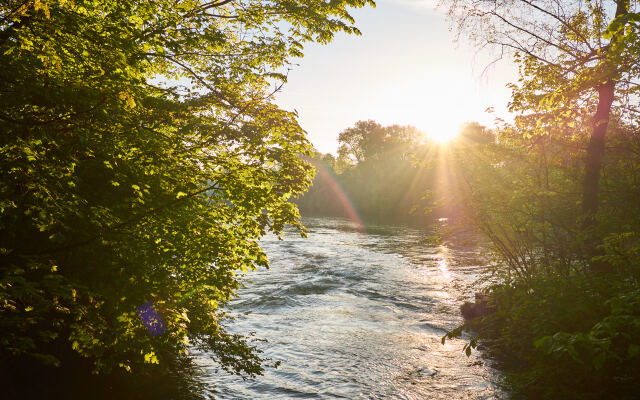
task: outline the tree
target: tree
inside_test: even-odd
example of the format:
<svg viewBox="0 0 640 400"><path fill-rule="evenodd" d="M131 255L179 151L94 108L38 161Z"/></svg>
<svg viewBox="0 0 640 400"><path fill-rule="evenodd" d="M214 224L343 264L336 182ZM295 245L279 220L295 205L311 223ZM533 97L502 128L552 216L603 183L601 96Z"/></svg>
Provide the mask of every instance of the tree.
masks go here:
<svg viewBox="0 0 640 400"><path fill-rule="evenodd" d="M404 153L411 151L417 144L420 133L415 127L395 125L384 127L378 123L372 120L366 121L359 121L352 127L350 127L341 132L338 139L339 145L338 151L340 159L357 163L363 162L369 160L379 160L391 153L399 153L400 157Z"/></svg>
<svg viewBox="0 0 640 400"><path fill-rule="evenodd" d="M314 215L335 216L352 218L358 223L362 223L361 219L367 221L420 224L426 222L427 218L422 215L415 215L414 211L420 207L416 204L423 202L423 189L430 176L423 168L419 168L414 161L416 153L425 153L420 133L415 127L394 125L390 126L383 126L374 121L359 121L353 126L342 131L339 136L339 155L337 159L330 155L317 154L312 161L318 171L313 186L299 202L300 208L303 213Z"/></svg>
<svg viewBox="0 0 640 400"><path fill-rule="evenodd" d="M536 118L538 135L555 134L582 124L590 123L591 127L584 158L584 174L582 188L582 209L584 216L583 228L587 230L594 228L598 206L599 183L605 149L605 139L612 115L612 106L615 102L624 103L628 96L638 90L638 82L633 82L640 72L637 61L639 45L638 34L640 15L629 11L636 9L636 2L627 0L603 1L515 0L493 1L455 0L451 3L450 14L457 22L458 30L469 34L480 46L497 46L500 56L510 52L520 64L521 79L518 85L512 85L513 95L511 110L521 113L521 118ZM633 119L637 111L627 103L627 111L615 117ZM581 118L583 106L590 110L590 122Z"/></svg>
<svg viewBox="0 0 640 400"><path fill-rule="evenodd" d="M495 141L495 138L493 132L477 122L467 122L462 124L459 130L459 136L463 139L471 142L480 143L490 143Z"/></svg>
<svg viewBox="0 0 640 400"><path fill-rule="evenodd" d="M364 160L365 157L362 146L363 142L368 135L375 134L382 130L382 126L374 121L370 120L368 121L358 121L354 127L350 127L342 131L339 135L338 141L340 145L338 149L339 157L344 160L348 160L352 162L358 163Z"/></svg>
<svg viewBox="0 0 640 400"><path fill-rule="evenodd" d="M467 1L452 2L459 24L483 45L497 45L501 55L510 50L520 66L521 79L513 86L512 111L519 112L514 122L496 130L496 142L470 149L454 149L458 176L456 197L463 198L465 215L488 238L497 280L488 287L494 312L467 325L484 338L491 354L496 355L505 373L507 386L515 398L622 398L631 396L640 379L638 341L638 245L637 201L638 191L637 83L639 54L637 2L619 1ZM475 337L466 348L475 347L479 340Z"/></svg>
<svg viewBox="0 0 640 400"><path fill-rule="evenodd" d="M284 82L291 57L301 56L305 41L329 42L336 32L358 33L347 8L374 4L370 0L308 1L302 3L285 1L113 0L8 0L0 5L0 355L5 366L11 360L28 358L63 366L75 353L93 362L95 372L140 369L197 346L212 352L225 370L252 375L262 371L260 356L244 336L225 332L223 306L235 295L238 273L268 264L258 241L268 230L280 236L286 223L302 229L295 205L289 201L310 185L311 167L298 156L311 150L294 114L279 109L270 102L271 84Z"/></svg>

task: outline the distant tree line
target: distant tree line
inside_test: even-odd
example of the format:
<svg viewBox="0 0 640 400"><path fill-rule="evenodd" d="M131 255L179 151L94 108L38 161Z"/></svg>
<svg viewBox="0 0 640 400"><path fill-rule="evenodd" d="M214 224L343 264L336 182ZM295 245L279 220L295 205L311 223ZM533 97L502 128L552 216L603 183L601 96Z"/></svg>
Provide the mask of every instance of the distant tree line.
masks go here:
<svg viewBox="0 0 640 400"><path fill-rule="evenodd" d="M339 134L338 156L316 152L311 161L318 170L312 187L298 202L302 214L309 216L331 216L352 218L354 210L365 222L403 223L425 225L438 218L456 216L458 206L449 199L442 202L436 194L442 186L439 181L446 180L448 172L439 161L438 155L450 146L464 146L470 143L493 142L493 133L476 122L463 124L454 143L439 143L431 140L415 127L398 125L384 126L372 120L358 122Z"/></svg>

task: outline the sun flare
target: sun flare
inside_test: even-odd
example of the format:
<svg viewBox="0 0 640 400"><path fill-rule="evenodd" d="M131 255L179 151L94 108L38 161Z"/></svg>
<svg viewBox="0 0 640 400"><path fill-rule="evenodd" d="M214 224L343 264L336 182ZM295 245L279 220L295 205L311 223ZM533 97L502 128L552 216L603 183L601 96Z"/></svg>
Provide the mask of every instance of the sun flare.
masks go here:
<svg viewBox="0 0 640 400"><path fill-rule="evenodd" d="M441 143L446 143L454 139L458 136L459 130L459 124L451 124L451 126L442 125L440 126L435 126L425 132L426 138Z"/></svg>
<svg viewBox="0 0 640 400"><path fill-rule="evenodd" d="M443 144L447 143L453 140L458 136L463 123L461 119L462 115L456 115L445 108L438 115L430 120L423 123L422 134L426 141L434 141Z"/></svg>
<svg viewBox="0 0 640 400"><path fill-rule="evenodd" d="M462 124L468 121L477 121L483 125L490 124L493 117L483 111L487 108L487 103L475 94L475 83L469 79L463 79L453 76L435 76L429 75L414 79L408 79L401 84L392 85L379 93L371 101L367 106L368 115L363 115L360 119L374 119L384 124L404 124L414 126L424 132L425 141L433 141L444 144L453 140L458 136Z"/></svg>

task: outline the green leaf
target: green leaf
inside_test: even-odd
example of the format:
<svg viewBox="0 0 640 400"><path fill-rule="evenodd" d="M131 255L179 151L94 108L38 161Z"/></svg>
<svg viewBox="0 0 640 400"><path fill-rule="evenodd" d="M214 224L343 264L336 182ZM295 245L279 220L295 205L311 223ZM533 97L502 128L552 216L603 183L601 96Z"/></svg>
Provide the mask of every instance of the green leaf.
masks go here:
<svg viewBox="0 0 640 400"><path fill-rule="evenodd" d="M630 344L628 348L628 356L629 358L633 358L637 357L640 353L640 345L632 344Z"/></svg>

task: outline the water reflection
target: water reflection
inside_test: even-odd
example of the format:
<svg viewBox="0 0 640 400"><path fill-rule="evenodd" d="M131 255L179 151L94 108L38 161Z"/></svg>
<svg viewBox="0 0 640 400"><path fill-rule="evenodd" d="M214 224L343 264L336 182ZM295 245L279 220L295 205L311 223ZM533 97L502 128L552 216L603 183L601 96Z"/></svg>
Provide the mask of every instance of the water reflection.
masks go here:
<svg viewBox="0 0 640 400"><path fill-rule="evenodd" d="M252 312L237 320L233 328L239 332L255 331L257 336L270 340L262 346L266 356L283 363L278 369L268 370L263 377L248 381L215 372L215 367L204 355L197 360L205 371L204 379L210 395L223 399L289 398L444 399L487 399L497 397L494 372L474 355L468 359L462 352L462 340L440 344L441 335L461 322L457 309L466 285L475 279L480 270L475 250L423 245L426 233L415 229L384 226L369 227L365 236L347 221L335 219L313 219L305 221L311 232L309 240L291 236L284 242L269 238L263 242L272 262L272 270L251 273L233 308L237 313Z"/></svg>
<svg viewBox="0 0 640 400"><path fill-rule="evenodd" d="M446 280L450 280L452 277L452 275L448 267L448 263L447 259L443 257L443 258L438 261L437 264L438 268L441 273L442 277L446 279Z"/></svg>

